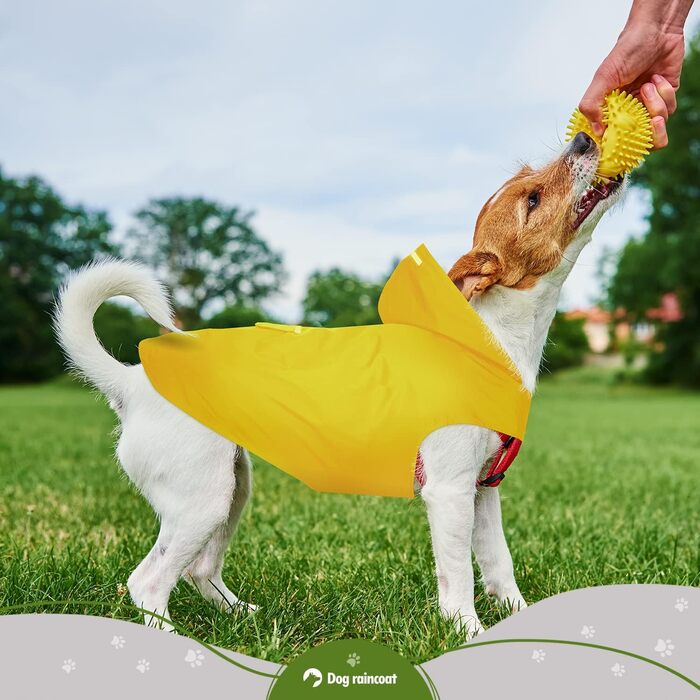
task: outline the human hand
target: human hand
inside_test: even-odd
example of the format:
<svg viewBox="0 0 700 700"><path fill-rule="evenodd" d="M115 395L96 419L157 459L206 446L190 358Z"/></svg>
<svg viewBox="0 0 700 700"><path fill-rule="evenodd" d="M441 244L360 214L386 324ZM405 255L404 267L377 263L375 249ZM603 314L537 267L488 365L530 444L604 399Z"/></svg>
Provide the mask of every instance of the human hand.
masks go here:
<svg viewBox="0 0 700 700"><path fill-rule="evenodd" d="M676 91L679 85L685 47L682 26L661 28L646 21L639 21L635 23L628 22L612 51L597 70L579 105L579 109L589 120L596 135L601 136L604 131L602 120L602 106L605 96L614 89L621 88L641 99L652 118L654 149L664 148L668 143L666 124L669 117L676 109Z"/></svg>

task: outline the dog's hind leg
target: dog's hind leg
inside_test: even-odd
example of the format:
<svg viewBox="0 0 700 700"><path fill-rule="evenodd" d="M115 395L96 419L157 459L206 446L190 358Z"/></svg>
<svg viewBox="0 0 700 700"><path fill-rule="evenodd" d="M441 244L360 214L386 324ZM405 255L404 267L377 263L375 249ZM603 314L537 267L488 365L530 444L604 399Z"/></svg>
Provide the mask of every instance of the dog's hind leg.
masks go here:
<svg viewBox="0 0 700 700"><path fill-rule="evenodd" d="M228 516L228 502L226 511L222 511L214 502L209 509L189 512L179 519L167 545L163 547L156 546L149 554L144 565L139 565L129 579L128 586L134 602L146 611L150 611L169 619L168 603L171 592L186 569L204 548L218 530L223 527ZM147 625L172 630L172 626L146 614L145 621Z"/></svg>
<svg viewBox="0 0 700 700"><path fill-rule="evenodd" d="M236 448L229 443L218 440L209 444L203 442L193 443L190 454L184 448L161 459L160 464L168 466L158 472L152 470L143 490L162 519L161 534L155 547L129 578L128 586L134 602L140 607L167 618L170 593L187 567L197 558L217 532L224 528L229 520L235 488L235 470ZM146 623L155 626L169 627L159 623L158 619L146 615Z"/></svg>
<svg viewBox="0 0 700 700"><path fill-rule="evenodd" d="M486 487L479 490L475 503L475 524L472 542L473 549L482 574L484 585L487 593L494 596L502 603L507 604L513 612L527 607L514 577L512 558L503 532L499 489Z"/></svg>
<svg viewBox="0 0 700 700"><path fill-rule="evenodd" d="M167 548L170 540L170 532L166 524L162 523L158 538L153 547L128 578L127 586L134 604L144 610L149 610L163 618L169 619L169 613L167 607L167 599L164 605L153 604L150 592L159 562ZM144 612L144 621L146 625L172 631L172 625L165 621Z"/></svg>
<svg viewBox="0 0 700 700"><path fill-rule="evenodd" d="M226 586L222 578L223 562L229 542L237 526L244 508L252 492L252 470L249 456L242 448L237 455L235 463L235 488L227 521L216 530L202 551L186 569L182 576L197 589L204 598L213 602L224 611L245 610L254 611L256 606L241 600Z"/></svg>

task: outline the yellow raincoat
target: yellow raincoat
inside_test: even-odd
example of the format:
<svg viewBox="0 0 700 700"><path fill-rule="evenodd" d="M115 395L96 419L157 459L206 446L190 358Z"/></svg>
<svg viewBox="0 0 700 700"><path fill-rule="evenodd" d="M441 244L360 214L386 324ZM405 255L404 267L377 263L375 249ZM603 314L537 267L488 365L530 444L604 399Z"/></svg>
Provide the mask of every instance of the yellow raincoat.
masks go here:
<svg viewBox="0 0 700 700"><path fill-rule="evenodd" d="M426 249L422 245L399 264L385 286L378 304L383 325L326 329L259 323L255 327L205 330L182 334L171 334L145 340L139 346L142 363L153 386L166 399L209 428L253 452L318 491L406 497L413 497L416 454L423 439L437 428L453 424L476 424L523 439L531 399L506 355L483 322Z"/></svg>

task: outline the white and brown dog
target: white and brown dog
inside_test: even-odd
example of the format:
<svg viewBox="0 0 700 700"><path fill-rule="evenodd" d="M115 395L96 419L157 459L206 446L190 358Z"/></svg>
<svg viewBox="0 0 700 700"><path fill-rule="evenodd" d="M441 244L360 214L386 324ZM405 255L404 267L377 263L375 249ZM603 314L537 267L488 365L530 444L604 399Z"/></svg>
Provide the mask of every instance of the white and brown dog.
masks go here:
<svg viewBox="0 0 700 700"><path fill-rule="evenodd" d="M175 331L166 291L143 266L111 260L88 266L72 276L61 291L55 320L58 337L73 367L108 398L122 425L116 453L120 464L160 517L161 529L155 545L127 580L135 604L168 619L168 597L181 576L204 596L226 610L255 607L238 600L220 577L226 549L251 492L252 478L248 453L178 410L153 389L141 366L124 366L105 351L94 334L91 317L106 299L122 294L133 298L161 325ZM537 170L525 166L486 202L477 220L472 250L457 261L449 274L497 338L518 369L526 389L533 393L550 322L554 316L562 285L603 213L619 200L625 185L619 181L591 187L600 153L591 138L580 132L555 161ZM420 447L426 480L420 492L427 506L435 558L441 611L470 636L482 630L474 605L473 548L487 592L516 611L526 605L515 580L511 556L503 533L498 488L477 488L476 482L501 444L498 434L479 426L461 425L442 428L427 436ZM154 617L146 615L147 624L159 624Z"/></svg>

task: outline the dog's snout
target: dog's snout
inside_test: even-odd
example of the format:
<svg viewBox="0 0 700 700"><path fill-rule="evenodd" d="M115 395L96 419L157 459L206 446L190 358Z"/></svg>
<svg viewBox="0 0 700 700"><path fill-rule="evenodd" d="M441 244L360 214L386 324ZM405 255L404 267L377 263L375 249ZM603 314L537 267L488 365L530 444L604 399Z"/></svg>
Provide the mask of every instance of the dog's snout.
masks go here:
<svg viewBox="0 0 700 700"><path fill-rule="evenodd" d="M572 155L584 155L595 148L595 143L589 135L583 132L578 132L569 144L569 153Z"/></svg>

